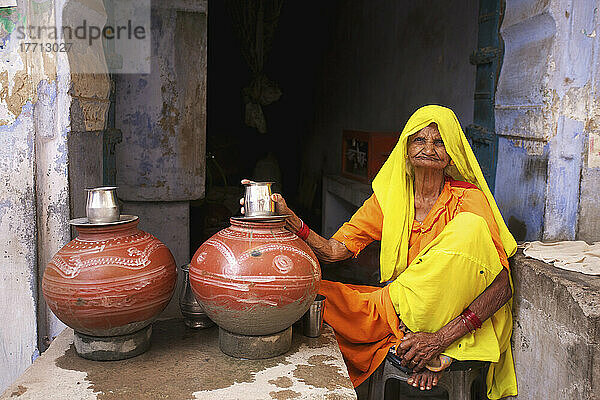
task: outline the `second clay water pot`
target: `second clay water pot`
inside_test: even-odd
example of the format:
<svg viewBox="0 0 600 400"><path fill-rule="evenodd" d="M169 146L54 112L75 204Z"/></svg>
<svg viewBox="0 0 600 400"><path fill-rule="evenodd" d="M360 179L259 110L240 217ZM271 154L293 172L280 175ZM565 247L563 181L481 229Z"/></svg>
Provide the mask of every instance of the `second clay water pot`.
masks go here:
<svg viewBox="0 0 600 400"><path fill-rule="evenodd" d="M321 278L320 266L316 257L308 245L294 234L285 229L285 217L260 220L242 217L231 217L230 226L215 234L200 246L192 258L189 275L193 293L211 319L220 327L221 349L231 355L252 358L265 358L260 355L254 356L245 352L229 351L223 348L223 336L232 334L236 341L272 335L289 336L286 342L291 341L291 327L307 310L316 296ZM287 351L288 345L281 345L279 353ZM275 351L270 356L279 352Z"/></svg>

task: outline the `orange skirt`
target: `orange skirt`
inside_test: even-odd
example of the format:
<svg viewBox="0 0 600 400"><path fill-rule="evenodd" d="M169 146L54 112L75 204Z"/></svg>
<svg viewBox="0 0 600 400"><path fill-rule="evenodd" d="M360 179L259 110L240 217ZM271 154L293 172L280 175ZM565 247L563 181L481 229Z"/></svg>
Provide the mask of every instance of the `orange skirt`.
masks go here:
<svg viewBox="0 0 600 400"><path fill-rule="evenodd" d="M338 343L348 369L349 375L355 387L365 381L377 368L384 360L390 348L405 335L400 329L400 322L391 300L388 287L377 287L358 285L352 285L322 280L319 293L327 297L324 313L324 321L334 328Z"/></svg>

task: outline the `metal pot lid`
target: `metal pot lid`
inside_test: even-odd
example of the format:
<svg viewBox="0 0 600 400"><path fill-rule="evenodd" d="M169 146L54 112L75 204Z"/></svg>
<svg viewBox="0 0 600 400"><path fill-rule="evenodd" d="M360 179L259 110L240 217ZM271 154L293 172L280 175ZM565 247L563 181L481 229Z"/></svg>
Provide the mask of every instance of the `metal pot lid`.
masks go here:
<svg viewBox="0 0 600 400"><path fill-rule="evenodd" d="M69 221L70 224L76 226L102 226L117 225L126 223L134 221L140 218L135 215L120 215L120 221L109 222L93 223L89 222L87 217L76 218Z"/></svg>
<svg viewBox="0 0 600 400"><path fill-rule="evenodd" d="M289 217L289 215L256 215L254 216L239 216L231 217L232 219L242 221L264 221L283 220Z"/></svg>

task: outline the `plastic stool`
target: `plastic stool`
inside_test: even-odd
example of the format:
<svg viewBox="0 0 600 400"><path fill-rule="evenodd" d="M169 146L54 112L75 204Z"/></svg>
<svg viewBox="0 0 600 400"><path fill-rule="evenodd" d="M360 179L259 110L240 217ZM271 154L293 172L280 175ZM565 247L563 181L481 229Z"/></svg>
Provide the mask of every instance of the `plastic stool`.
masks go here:
<svg viewBox="0 0 600 400"><path fill-rule="evenodd" d="M487 367L490 362L476 361L459 361L455 360L449 367L445 369L437 385L447 391L449 396L449 400L471 400L471 388L473 383L479 375L481 369ZM369 384L369 391L368 400L384 400L385 392L385 387L387 380L391 378L406 382L413 371L400 365L398 361L398 357L389 353L384 361L372 375Z"/></svg>

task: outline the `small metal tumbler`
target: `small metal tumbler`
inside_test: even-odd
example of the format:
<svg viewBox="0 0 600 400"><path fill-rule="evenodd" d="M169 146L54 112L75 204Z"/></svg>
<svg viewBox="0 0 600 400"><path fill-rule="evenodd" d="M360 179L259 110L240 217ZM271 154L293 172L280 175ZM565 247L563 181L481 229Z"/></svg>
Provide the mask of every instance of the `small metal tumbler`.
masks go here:
<svg viewBox="0 0 600 400"><path fill-rule="evenodd" d="M326 297L322 295L318 294L315 299L307 311L302 318L302 327L303 335L306 336L315 338L320 336L322 328L323 319L323 315Z"/></svg>
<svg viewBox="0 0 600 400"><path fill-rule="evenodd" d="M271 198L272 191L271 186L273 182L252 182L246 184L244 203L245 216L251 217L256 216L268 216L275 215L275 204Z"/></svg>
<svg viewBox="0 0 600 400"><path fill-rule="evenodd" d="M216 325L206 314L202 306L195 297L192 291L189 278L189 263L180 267L184 278L179 297L179 302L180 310L184 318L184 322L188 327L196 329L201 328L207 328Z"/></svg>
<svg viewBox="0 0 600 400"><path fill-rule="evenodd" d="M96 188L85 189L87 193L86 214L87 218L90 223L103 223L116 222L120 220L120 214L117 200L116 191L117 187L98 187Z"/></svg>

